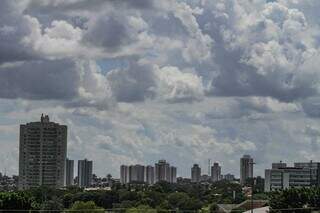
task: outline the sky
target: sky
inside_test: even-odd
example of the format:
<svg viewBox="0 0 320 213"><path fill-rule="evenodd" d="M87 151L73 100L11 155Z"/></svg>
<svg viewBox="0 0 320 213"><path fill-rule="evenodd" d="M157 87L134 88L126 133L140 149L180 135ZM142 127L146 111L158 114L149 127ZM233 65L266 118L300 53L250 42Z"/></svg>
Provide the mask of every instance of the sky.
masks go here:
<svg viewBox="0 0 320 213"><path fill-rule="evenodd" d="M206 174L208 159L221 164L223 174L232 173L239 177L239 160L242 155L249 154L255 158L255 175L264 175L264 168L270 168L272 162L319 161L320 143L320 20L318 15L320 0L118 0L0 0L0 171L10 174L18 174L19 125L25 123L39 120L42 113L49 115L51 120L68 126L68 157L75 160L87 158L94 161L94 173L102 177L109 173L118 178L120 164L153 164L161 158L178 167L178 176L190 177L190 169L194 163L198 163Z"/></svg>

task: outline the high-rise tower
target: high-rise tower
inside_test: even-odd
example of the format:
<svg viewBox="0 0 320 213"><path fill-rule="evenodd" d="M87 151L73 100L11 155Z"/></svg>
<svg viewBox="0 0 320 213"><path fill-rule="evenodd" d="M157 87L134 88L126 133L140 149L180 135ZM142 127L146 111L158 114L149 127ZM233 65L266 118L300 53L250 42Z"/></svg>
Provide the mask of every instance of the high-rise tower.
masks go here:
<svg viewBox="0 0 320 213"><path fill-rule="evenodd" d="M243 155L243 156L240 160L240 184L244 185L247 179L248 178L252 178L253 176L253 157L252 159L250 155Z"/></svg>
<svg viewBox="0 0 320 213"><path fill-rule="evenodd" d="M42 186L57 188L64 186L65 169L67 146L67 126L52 122L50 122L48 115L42 115L40 121L20 125L19 161L19 189L28 189L33 187Z"/></svg>

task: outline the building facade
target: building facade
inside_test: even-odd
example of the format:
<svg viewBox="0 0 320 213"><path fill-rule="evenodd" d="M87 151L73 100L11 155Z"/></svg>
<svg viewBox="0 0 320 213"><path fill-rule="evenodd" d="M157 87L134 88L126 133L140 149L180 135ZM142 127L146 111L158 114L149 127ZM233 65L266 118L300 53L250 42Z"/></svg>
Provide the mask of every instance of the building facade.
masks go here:
<svg viewBox="0 0 320 213"><path fill-rule="evenodd" d="M120 168L120 182L121 184L125 184L129 183L129 167L126 165L121 165Z"/></svg>
<svg viewBox="0 0 320 213"><path fill-rule="evenodd" d="M78 186L82 188L86 188L90 187L92 183L92 179L93 163L92 161L89 161L86 159L82 160L79 160L78 163Z"/></svg>
<svg viewBox="0 0 320 213"><path fill-rule="evenodd" d="M219 166L219 165L216 161L211 168L211 178L213 182L220 181L222 179L221 176L221 166Z"/></svg>
<svg viewBox="0 0 320 213"><path fill-rule="evenodd" d="M145 173L146 175L145 179L146 183L151 185L154 184L154 179L155 173L154 175L155 171L154 173L155 170L153 166L148 165L148 166L145 167L146 171Z"/></svg>
<svg viewBox="0 0 320 213"><path fill-rule="evenodd" d="M235 180L235 176L232 174L227 174L223 176L224 179L228 181L234 181Z"/></svg>
<svg viewBox="0 0 320 213"><path fill-rule="evenodd" d="M320 171L320 162L298 162L294 163L294 167L288 167L283 162L282 165L277 163L272 165L272 169L265 169L265 190L266 192L285 189L293 187L297 188L314 186L319 187Z"/></svg>
<svg viewBox="0 0 320 213"><path fill-rule="evenodd" d="M244 155L240 160L240 184L243 185L245 184L247 179L249 178L253 178L253 157L252 159L250 155Z"/></svg>
<svg viewBox="0 0 320 213"><path fill-rule="evenodd" d="M50 122L48 115L42 115L40 122L31 122L26 124L20 125L19 159L19 184L18 188L22 190L40 186L44 186L56 188L64 187L65 175L65 168L67 148L67 126L52 122Z"/></svg>
<svg viewBox="0 0 320 213"><path fill-rule="evenodd" d="M66 163L65 178L65 186L70 186L74 185L74 160L72 160L66 159Z"/></svg>
<svg viewBox="0 0 320 213"><path fill-rule="evenodd" d="M298 162L294 163L294 167L303 168L308 168L312 171L310 171L311 175L311 182L312 186L316 186L319 187L320 185L320 162L315 162L309 161L311 162Z"/></svg>
<svg viewBox="0 0 320 213"><path fill-rule="evenodd" d="M170 166L170 164L165 161L167 160L159 160L158 163L155 164L155 183L162 181L164 181L172 183L176 183L177 181L177 176L176 178L177 172L177 168L172 166Z"/></svg>
<svg viewBox="0 0 320 213"><path fill-rule="evenodd" d="M170 167L169 163L166 162L166 160L159 160L159 162L155 164L155 182L166 181L166 182L170 182Z"/></svg>
<svg viewBox="0 0 320 213"><path fill-rule="evenodd" d="M201 169L198 164L194 164L192 168L191 169L191 182L196 183L200 182L201 174Z"/></svg>
<svg viewBox="0 0 320 213"><path fill-rule="evenodd" d="M168 182L173 183L177 183L177 168L173 166L171 166L170 169L170 181Z"/></svg>
<svg viewBox="0 0 320 213"><path fill-rule="evenodd" d="M137 183L141 183L145 182L145 166L141 165L130 165L129 168L129 182L131 183L135 182Z"/></svg>

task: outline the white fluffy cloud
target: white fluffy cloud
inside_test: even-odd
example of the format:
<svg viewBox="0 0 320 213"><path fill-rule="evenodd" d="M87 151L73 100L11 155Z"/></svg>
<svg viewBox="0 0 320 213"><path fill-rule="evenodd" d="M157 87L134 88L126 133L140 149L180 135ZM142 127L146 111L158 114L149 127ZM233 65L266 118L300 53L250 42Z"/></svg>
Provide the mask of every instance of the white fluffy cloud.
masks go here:
<svg viewBox="0 0 320 213"><path fill-rule="evenodd" d="M73 158L92 157L97 163L97 173L106 165L102 162L106 156L111 165L109 169L116 172L120 163L149 163L164 157L174 162L186 172L193 161L202 164L207 157L221 162L227 170L237 173L237 160L243 153L252 153L257 159L259 172L272 161L298 158L304 161L308 156L316 156L319 134L315 131L319 126L319 55L320 33L317 15L320 5L317 0L304 1L286 0L269 1L263 0L222 0L180 1L170 0L162 1L132 0L116 1L94 0L51 1L47 0L0 1L0 112L5 118L0 127L5 133L1 141L5 150L17 150L17 146L12 143L15 139L6 130L17 122L34 120L44 111L53 115L53 119L70 126L69 153ZM301 149L297 156L293 149L288 146ZM6 161L12 164L16 159L8 157Z"/></svg>

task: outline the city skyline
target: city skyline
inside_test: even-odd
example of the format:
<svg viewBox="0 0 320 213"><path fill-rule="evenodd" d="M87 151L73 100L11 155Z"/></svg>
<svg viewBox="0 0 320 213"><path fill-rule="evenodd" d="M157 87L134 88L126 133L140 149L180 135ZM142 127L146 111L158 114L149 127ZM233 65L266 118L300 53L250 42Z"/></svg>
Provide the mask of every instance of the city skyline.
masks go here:
<svg viewBox="0 0 320 213"><path fill-rule="evenodd" d="M192 164L199 164L203 171L207 171L207 158L220 164L224 174L229 173L239 176L239 158L245 154L251 155L255 160L254 174L263 176L265 170L271 163L280 161L319 162L320 140L320 77L319 66L320 50L319 39L320 35L318 15L320 5L318 0L303 1L285 0L178 0L135 0L109 1L98 0L93 3L89 0L56 1L48 0L0 0L0 172L10 174L18 174L19 157L19 124L37 121L42 113L48 114L53 121L68 126L68 157L74 160L89 159L94 162L93 172L100 176L110 173L118 177L120 164L151 164L162 158L178 167L178 176L189 176Z"/></svg>
<svg viewBox="0 0 320 213"><path fill-rule="evenodd" d="M209 159L208 165L210 169L210 172L201 172L201 165L199 168L199 164L193 164L193 168L192 166L190 176L183 176L176 173L177 167L168 167L168 169L175 168L175 177L189 178L192 180L193 173L192 169L196 166L200 169L200 174L199 179L203 175L207 175L211 177L212 181L216 181L221 180L225 178L225 176L232 176L238 178L237 175L232 174L228 172L223 171L219 162L214 161L211 165L211 159ZM84 160L80 159L78 161L78 167L74 166L74 159L68 159L66 149L64 154L66 163L63 168L64 172L63 184L67 185L71 185L75 184L73 178L79 177L79 167L84 161L85 165L87 160L86 157ZM244 185L244 180L249 177L258 176L264 176L262 175L254 175L253 170L254 159L248 154L244 154L240 159L240 170L239 175L240 183ZM51 126L60 124L49 121L49 116L42 113L41 117L40 122L28 122L27 125L20 125L23 126L31 126L27 128L39 128L35 125L49 123ZM87 161L90 163L90 167L86 175L88 180L87 179L85 184L77 184L84 186L89 186L91 181L89 177L93 176L89 174L96 174L92 168L93 161ZM288 165L281 161L272 163L272 168L285 167ZM145 164L148 166L142 166L145 173L143 181L147 182L147 168L151 165ZM21 128L20 133L20 145L22 142L25 134ZM137 164L128 166L128 177L131 176L130 167L135 166L140 166L143 164ZM152 174L154 180L153 182L157 182L156 177L155 167L151 167L155 174ZM65 147L67 144L67 135L66 130L64 134L65 140ZM124 164L121 164L120 169L118 174L121 181L121 169ZM163 161L165 164L167 160L162 160L155 162L154 166ZM62 127L67 130L67 126L63 125ZM132 181L130 177L126 182ZM78 176L74 176L75 170ZM72 166L67 166L70 162ZM112 172L103 175L107 176L107 174L111 174ZM192 181L197 183L200 179L197 181ZM24 148L21 146L20 150ZM116 174L114 177L118 177ZM170 180L167 181L171 182ZM133 180L134 181L138 180Z"/></svg>

